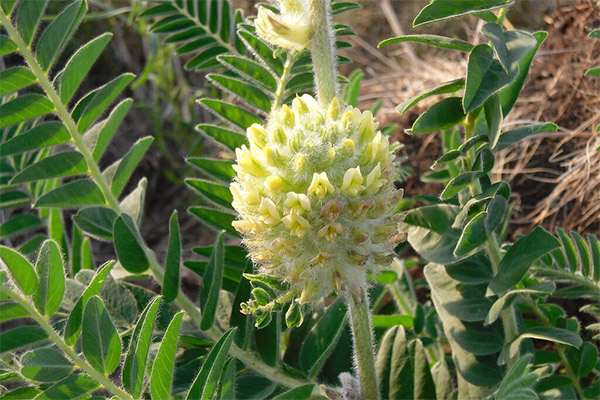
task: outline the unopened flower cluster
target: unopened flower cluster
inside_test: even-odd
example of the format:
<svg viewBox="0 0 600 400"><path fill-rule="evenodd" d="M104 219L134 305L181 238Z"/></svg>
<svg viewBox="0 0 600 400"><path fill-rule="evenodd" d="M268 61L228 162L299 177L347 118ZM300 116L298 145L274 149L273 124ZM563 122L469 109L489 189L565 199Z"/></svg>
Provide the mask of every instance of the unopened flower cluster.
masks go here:
<svg viewBox="0 0 600 400"><path fill-rule="evenodd" d="M291 108L285 105L273 114L266 126L255 124L247 129L249 145L237 149L236 179L232 182L233 206L239 214L239 219L232 224L242 235L253 262L260 266L259 273L279 278L291 288L284 297L286 301L294 299L300 305L317 301L334 291L342 292L349 288L356 290L366 286L366 270L376 272L377 266L390 263L397 240L397 222L393 212L402 193L394 188L394 156L387 137L378 130L371 111L360 112L357 108L342 107L336 98L324 111L313 97L304 95L294 100Z"/></svg>

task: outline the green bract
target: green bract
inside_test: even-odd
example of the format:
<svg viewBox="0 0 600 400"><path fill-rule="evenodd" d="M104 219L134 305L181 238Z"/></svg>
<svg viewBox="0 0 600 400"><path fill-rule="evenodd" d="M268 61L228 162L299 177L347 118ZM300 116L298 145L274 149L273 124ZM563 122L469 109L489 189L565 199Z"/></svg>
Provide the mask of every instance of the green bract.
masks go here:
<svg viewBox="0 0 600 400"><path fill-rule="evenodd" d="M394 188L394 157L388 138L379 131L370 111L362 112L356 108L341 106L335 97L326 110L322 109L314 98L306 94L293 100L291 108L285 105L271 116L269 123L265 126L254 124L247 131L250 147L243 146L237 150L236 178L230 187L234 198L233 206L239 212L239 219L232 224L243 236L253 261L260 266L260 273L280 278L290 286L287 298L295 298L302 304L316 301L334 291L341 293L346 289L359 290L366 286L366 270L377 271L378 265L390 263L397 241L397 220L394 214L395 207L402 192ZM256 308L257 302L248 305L251 310Z"/></svg>

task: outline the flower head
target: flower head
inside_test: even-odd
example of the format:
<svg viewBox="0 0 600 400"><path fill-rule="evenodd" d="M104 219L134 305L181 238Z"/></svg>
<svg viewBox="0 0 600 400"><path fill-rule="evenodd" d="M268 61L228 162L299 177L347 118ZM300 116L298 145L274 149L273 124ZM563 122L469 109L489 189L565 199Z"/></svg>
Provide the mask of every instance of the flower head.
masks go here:
<svg viewBox="0 0 600 400"><path fill-rule="evenodd" d="M395 210L400 195L394 184L394 159L387 136L380 133L371 113L340 105L335 98L325 111L312 96L303 95L274 113L266 126L254 125L247 130L250 146L237 150L236 179L230 184L234 199L233 206L240 215L233 226L240 232L253 260L258 263L260 275L278 280L286 289L273 292L273 302L265 305L251 301L245 305L246 312L263 312L292 300L300 304L315 302L334 291L342 291L349 287L365 287L367 271L377 272L378 265L390 260L398 238Z"/></svg>

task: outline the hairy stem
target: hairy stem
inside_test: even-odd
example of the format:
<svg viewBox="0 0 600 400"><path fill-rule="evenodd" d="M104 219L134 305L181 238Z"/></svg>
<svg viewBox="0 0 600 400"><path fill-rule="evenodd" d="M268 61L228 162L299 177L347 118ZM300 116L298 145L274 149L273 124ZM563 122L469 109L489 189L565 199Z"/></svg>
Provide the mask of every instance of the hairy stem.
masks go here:
<svg viewBox="0 0 600 400"><path fill-rule="evenodd" d="M283 102L283 96L285 92L285 87L287 83L290 76L291 67L293 66L296 56L295 58L296 52L290 51L287 56L284 66L282 75L278 82L278 84L271 112L275 111L282 106Z"/></svg>
<svg viewBox="0 0 600 400"><path fill-rule="evenodd" d="M130 400L135 398L117 386L107 377L97 371L84 360L68 345L64 341L55 331L54 329L42 315L23 298L17 293L6 286L2 285L0 291L15 301L25 309L31 318L35 320L42 329L47 333L49 337L73 362L99 384L119 398Z"/></svg>
<svg viewBox="0 0 600 400"><path fill-rule="evenodd" d="M109 184L102 174L98 165L83 140L83 136L55 89L37 61L31 50L25 43L11 23L6 14L0 8L0 24L4 27L11 38L16 44L28 65L54 106L56 112L65 125L69 132L73 143L79 152L83 155L90 174L101 190L107 202L107 206L114 210L118 215L122 214L119 202L112 192ZM279 384L291 388L306 384L308 382L292 378L280 371L264 363L254 355L243 350L233 344L230 350L230 354L244 363L247 367ZM180 308L186 312L194 324L199 327L201 319L200 310L181 292L177 297L176 302ZM164 276L164 272L153 251L144 242L143 249L149 262L152 273L156 280L162 285ZM202 332L206 337L215 342L220 338L221 334L217 329ZM89 375L96 380L97 373ZM106 379L97 382L104 385ZM69 348L72 354L77 355ZM118 393L119 398L124 396ZM115 390L120 390L114 385Z"/></svg>
<svg viewBox="0 0 600 400"><path fill-rule="evenodd" d="M361 399L379 400L378 382L376 374L374 352L372 328L368 297L365 288L357 288L357 290L353 290L349 288L346 294L347 303L350 311L350 320L353 339L353 343L355 363L355 368L359 379Z"/></svg>
<svg viewBox="0 0 600 400"><path fill-rule="evenodd" d="M311 53L314 67L315 85L319 102L324 106L329 104L333 98L338 95L337 72L337 62L335 50L335 43L334 36L331 25L330 10L330 0L310 0L309 5L311 12L311 17L314 22L315 30L311 45Z"/></svg>

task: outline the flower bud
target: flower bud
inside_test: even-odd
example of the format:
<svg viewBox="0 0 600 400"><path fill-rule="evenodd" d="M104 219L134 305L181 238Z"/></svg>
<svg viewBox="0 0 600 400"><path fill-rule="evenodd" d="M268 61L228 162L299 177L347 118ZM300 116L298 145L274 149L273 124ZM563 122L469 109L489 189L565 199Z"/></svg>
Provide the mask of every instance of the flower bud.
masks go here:
<svg viewBox="0 0 600 400"><path fill-rule="evenodd" d="M310 44L310 40L313 34L313 25L307 12L300 6L291 2L284 2L288 5L282 9L282 13L278 15L269 9L262 7L259 8L257 17L255 21L256 31L260 37L270 43L289 50L298 51L302 50Z"/></svg>

